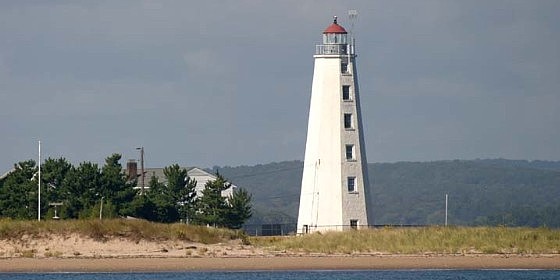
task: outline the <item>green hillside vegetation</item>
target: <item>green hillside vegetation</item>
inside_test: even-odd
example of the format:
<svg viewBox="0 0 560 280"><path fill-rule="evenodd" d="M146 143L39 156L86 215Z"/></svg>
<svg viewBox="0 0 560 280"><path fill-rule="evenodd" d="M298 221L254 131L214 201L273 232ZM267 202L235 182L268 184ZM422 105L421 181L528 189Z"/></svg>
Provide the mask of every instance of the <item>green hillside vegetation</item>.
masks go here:
<svg viewBox="0 0 560 280"><path fill-rule="evenodd" d="M375 163L369 165L369 176L373 194L374 220L375 224L440 225L444 223L445 207L445 193L449 194L448 220L451 225L495 225L539 227L537 226L560 227L560 162L542 161L497 160L465 160L421 162ZM296 223L303 166L302 161L291 161L255 166L219 167L220 173L237 185L245 188L254 195L254 216L247 224L274 223Z"/></svg>
<svg viewBox="0 0 560 280"><path fill-rule="evenodd" d="M554 254L560 253L560 231L543 228L467 227L436 227L414 228L389 228L340 232L330 232L323 234L312 234L301 236L279 237L257 237L250 238L251 242L256 245L279 251L287 251L307 253L325 253L329 254L338 253L346 254L359 253L425 254Z"/></svg>
<svg viewBox="0 0 560 280"><path fill-rule="evenodd" d="M225 167L214 167L214 171L218 170L222 174L234 184L242 187L248 190L253 196L253 217L246 222L250 224L283 223L293 223L297 222L297 213L299 205L300 187L303 169L303 162L299 161L290 161L286 162L273 163L251 166Z"/></svg>

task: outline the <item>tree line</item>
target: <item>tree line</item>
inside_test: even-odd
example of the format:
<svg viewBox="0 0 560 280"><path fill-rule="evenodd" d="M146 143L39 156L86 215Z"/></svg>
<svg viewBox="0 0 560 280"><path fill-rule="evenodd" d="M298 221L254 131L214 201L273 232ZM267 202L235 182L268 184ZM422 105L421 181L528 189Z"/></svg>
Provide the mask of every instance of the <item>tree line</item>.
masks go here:
<svg viewBox="0 0 560 280"><path fill-rule="evenodd" d="M448 222L454 225L491 225L560 227L560 161L534 161L495 159L493 160L459 160L424 162L370 163L368 167L372 198L370 202L374 211L374 224L442 225L445 220L445 193L449 196L448 211ZM246 224L278 223L294 225L297 221L299 196L304 163L300 161L288 161L250 166L219 167L220 172L235 184L244 186L253 196L254 214Z"/></svg>
<svg viewBox="0 0 560 280"><path fill-rule="evenodd" d="M121 154L114 154L107 157L103 166L89 162L82 162L76 167L63 158L56 159L48 158L41 166L41 217L47 219L55 217L55 207L51 203L63 203L57 209L57 216L66 219L110 218L131 216L157 222L171 223L181 221L194 224L233 228L240 228L252 214L252 196L245 189L236 189L230 197L222 197L222 191L229 189L232 185L221 175L217 173L217 179L206 183L200 196L196 192L197 181L187 175L187 170L175 164L164 168L164 174L168 184L161 183L156 176L152 176L144 192L136 188L137 180L128 180L120 162ZM36 219L38 214L38 167L33 159L17 163L9 174L0 180L0 218L25 219Z"/></svg>

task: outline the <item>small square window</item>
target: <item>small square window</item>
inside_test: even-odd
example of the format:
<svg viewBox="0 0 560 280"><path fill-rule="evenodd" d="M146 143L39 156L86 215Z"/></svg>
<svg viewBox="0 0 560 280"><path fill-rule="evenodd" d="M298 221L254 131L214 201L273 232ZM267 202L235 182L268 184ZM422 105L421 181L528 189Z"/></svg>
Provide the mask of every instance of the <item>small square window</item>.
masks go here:
<svg viewBox="0 0 560 280"><path fill-rule="evenodd" d="M347 177L347 186L348 192L355 192L355 177Z"/></svg>
<svg viewBox="0 0 560 280"><path fill-rule="evenodd" d="M346 145L345 153L346 155L346 159L349 160L353 160L355 159L354 150L354 145Z"/></svg>
<svg viewBox="0 0 560 280"><path fill-rule="evenodd" d="M349 101L351 100L350 91L350 86L348 85L343 85L342 88L342 97L344 101Z"/></svg>
<svg viewBox="0 0 560 280"><path fill-rule="evenodd" d="M347 129L351 129L353 128L352 115L353 114L349 114L345 113L344 116L344 128Z"/></svg>
<svg viewBox="0 0 560 280"><path fill-rule="evenodd" d="M351 219L350 222L350 228L353 229L357 229L358 227L358 220L356 219Z"/></svg>

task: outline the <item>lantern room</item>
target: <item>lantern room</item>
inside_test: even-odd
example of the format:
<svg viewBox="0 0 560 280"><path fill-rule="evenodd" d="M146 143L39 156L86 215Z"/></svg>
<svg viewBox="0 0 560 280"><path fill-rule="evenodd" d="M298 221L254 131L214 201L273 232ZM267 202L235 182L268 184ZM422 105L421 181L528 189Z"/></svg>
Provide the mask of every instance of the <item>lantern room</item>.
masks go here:
<svg viewBox="0 0 560 280"><path fill-rule="evenodd" d="M341 26L337 22L337 17L335 16L332 24L327 27L323 32L323 44L316 46L316 55L347 55L350 42L348 40L348 34L346 30Z"/></svg>
<svg viewBox="0 0 560 280"><path fill-rule="evenodd" d="M324 32L323 33L323 44L346 44L348 43L347 38L347 32L342 26L338 25L337 21L337 17L335 16L332 24L326 28Z"/></svg>

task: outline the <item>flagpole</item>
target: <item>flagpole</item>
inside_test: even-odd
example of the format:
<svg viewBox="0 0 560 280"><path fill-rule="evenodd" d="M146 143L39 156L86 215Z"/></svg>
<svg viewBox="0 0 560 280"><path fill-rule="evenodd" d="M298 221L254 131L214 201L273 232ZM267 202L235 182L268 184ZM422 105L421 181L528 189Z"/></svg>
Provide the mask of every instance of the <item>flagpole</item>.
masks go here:
<svg viewBox="0 0 560 280"><path fill-rule="evenodd" d="M41 219L41 142L39 139L38 144L39 159L38 162L38 221L42 220Z"/></svg>
<svg viewBox="0 0 560 280"><path fill-rule="evenodd" d="M449 225L448 224L448 194L445 194L445 226Z"/></svg>

